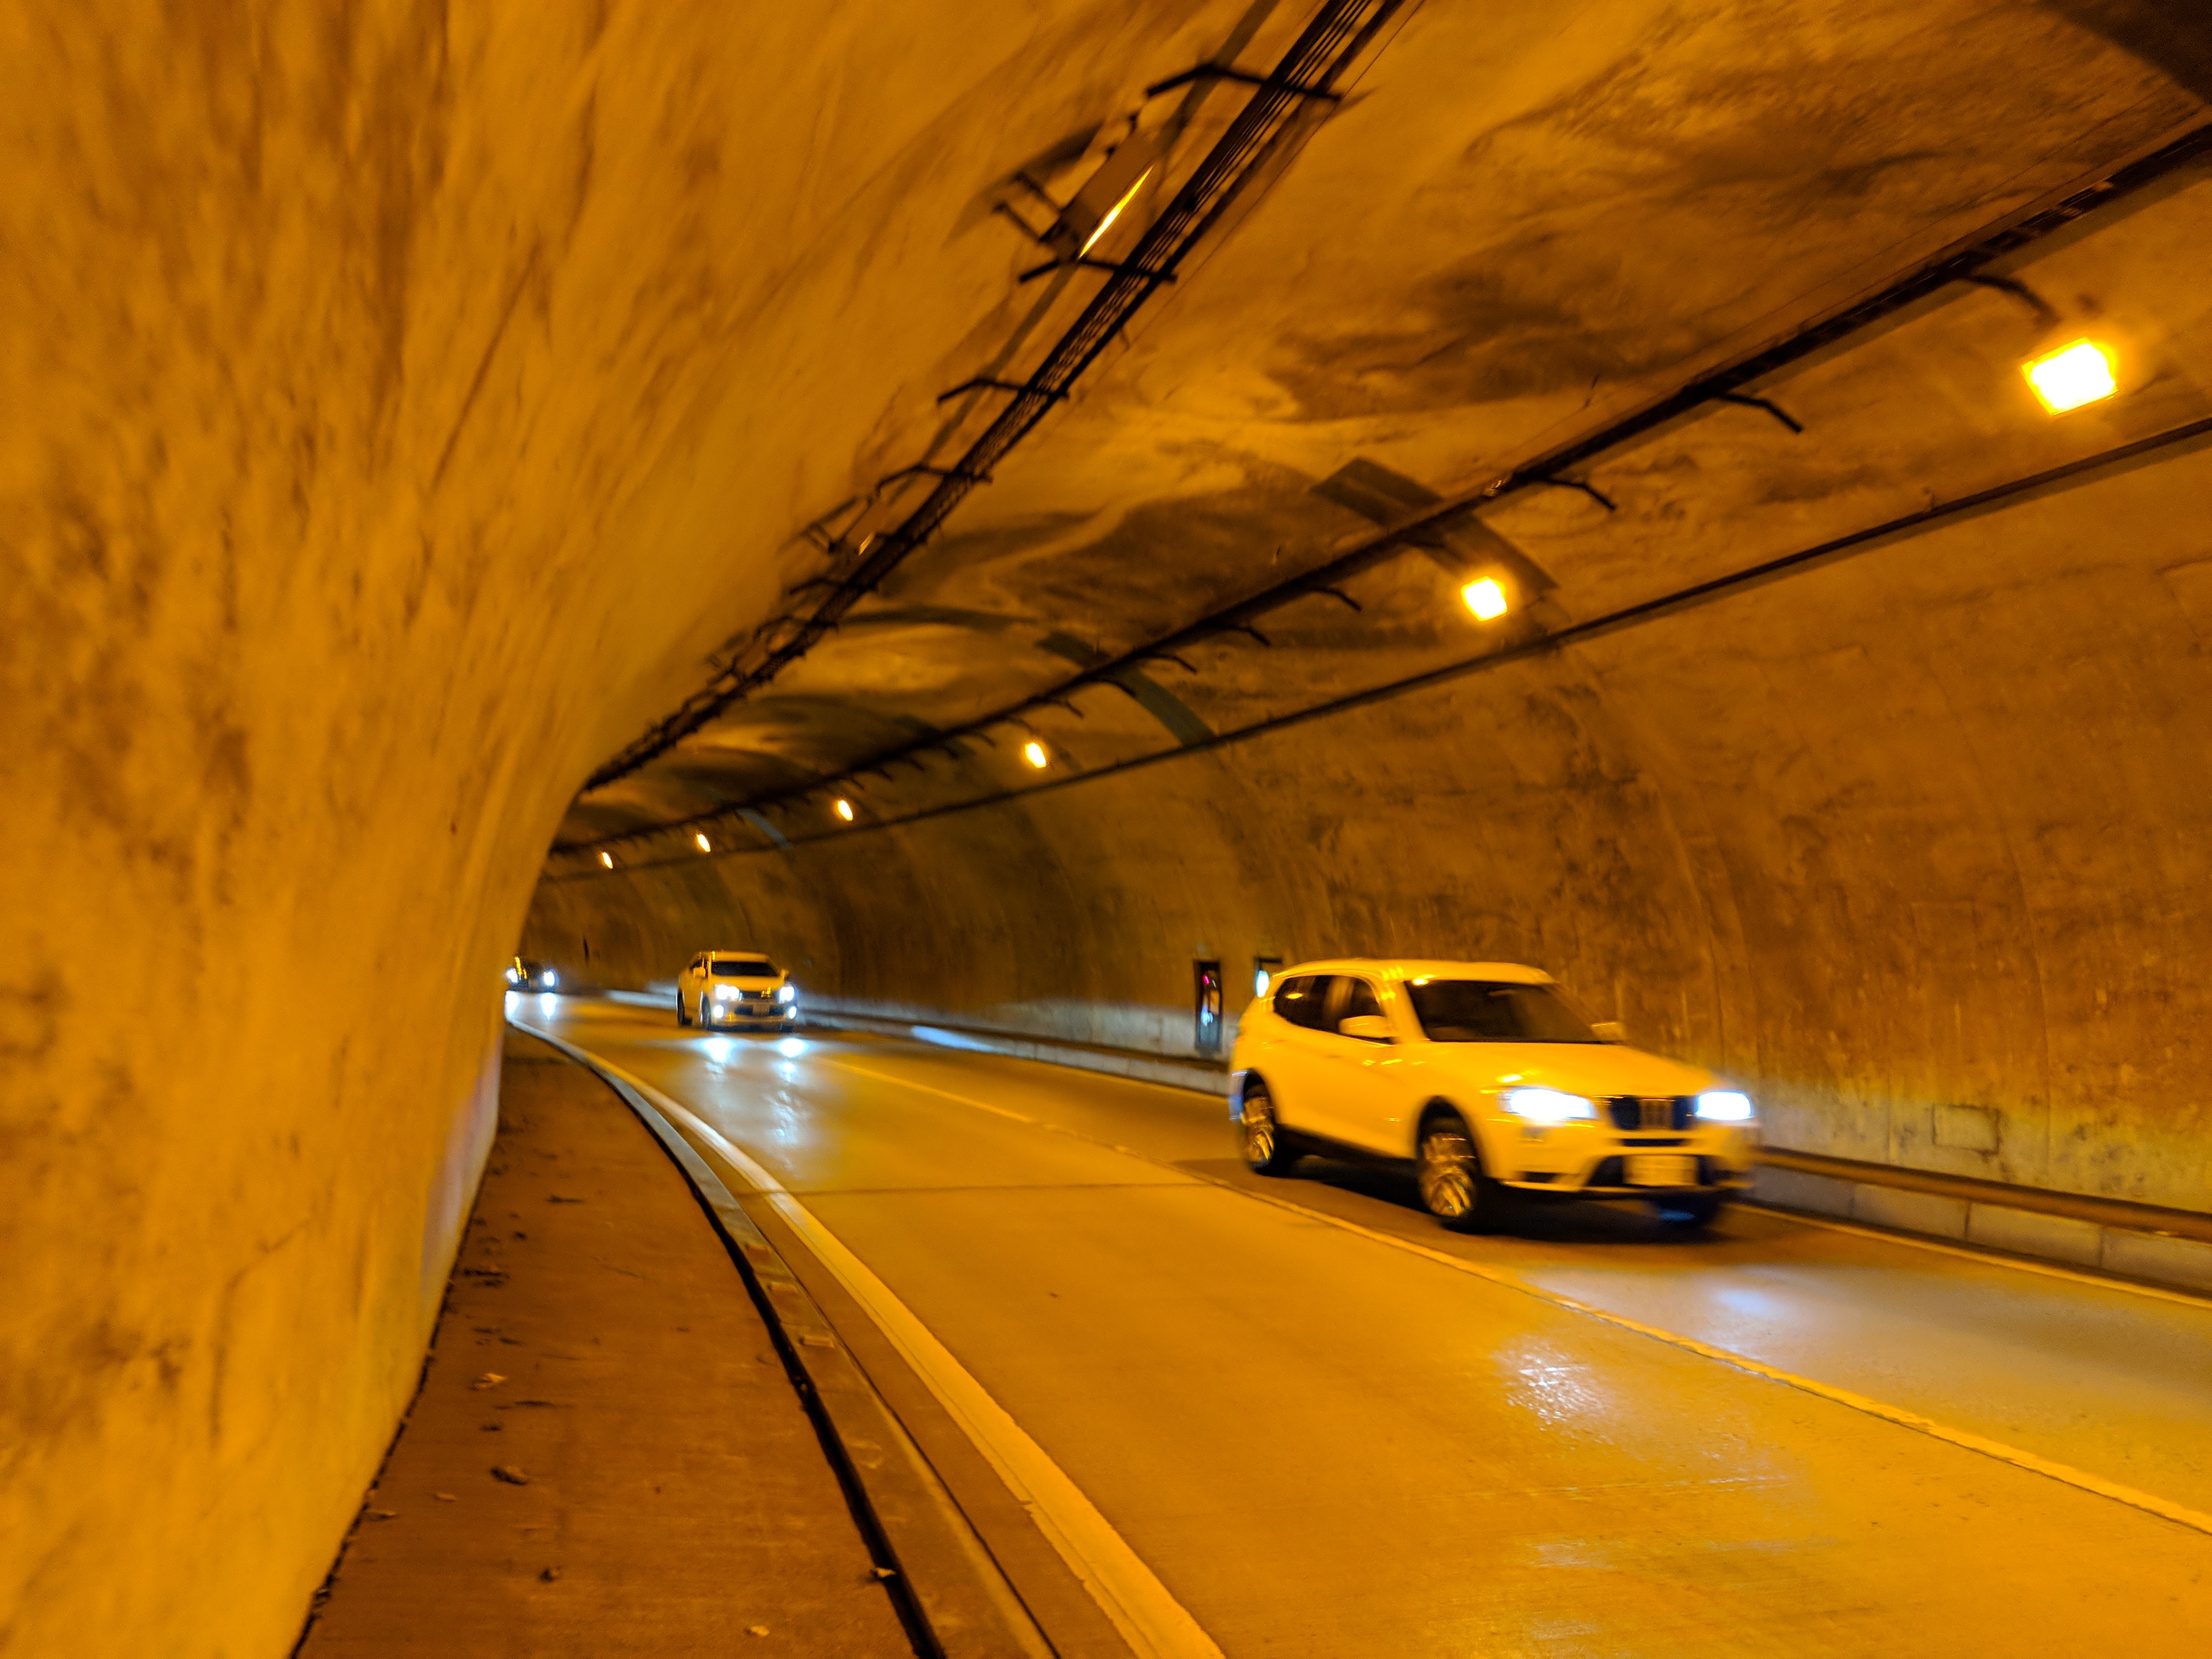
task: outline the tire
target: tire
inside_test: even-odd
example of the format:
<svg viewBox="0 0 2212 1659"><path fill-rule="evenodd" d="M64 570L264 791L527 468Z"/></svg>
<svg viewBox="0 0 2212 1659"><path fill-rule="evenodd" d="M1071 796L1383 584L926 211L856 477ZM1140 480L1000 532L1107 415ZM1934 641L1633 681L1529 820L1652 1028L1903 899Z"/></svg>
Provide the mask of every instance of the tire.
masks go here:
<svg viewBox="0 0 2212 1659"><path fill-rule="evenodd" d="M1510 1193L1483 1171L1478 1144L1462 1115L1455 1109L1439 1107L1431 1110L1423 1120L1416 1155L1416 1180L1423 1207L1444 1226L1454 1231L1473 1231L1495 1225L1511 1208Z"/></svg>
<svg viewBox="0 0 2212 1659"><path fill-rule="evenodd" d="M1717 1219L1727 1206L1727 1196L1717 1193L1682 1195L1653 1201L1653 1206L1663 1224L1679 1232L1702 1231Z"/></svg>
<svg viewBox="0 0 2212 1659"><path fill-rule="evenodd" d="M1300 1156L1280 1130L1270 1097L1264 1085L1248 1079L1242 1092L1240 1108L1240 1146L1246 1166L1256 1174L1280 1177L1290 1174Z"/></svg>
<svg viewBox="0 0 2212 1659"><path fill-rule="evenodd" d="M679 1027L687 1027L691 1024L683 994L679 989L676 997L676 1013L677 1022Z"/></svg>

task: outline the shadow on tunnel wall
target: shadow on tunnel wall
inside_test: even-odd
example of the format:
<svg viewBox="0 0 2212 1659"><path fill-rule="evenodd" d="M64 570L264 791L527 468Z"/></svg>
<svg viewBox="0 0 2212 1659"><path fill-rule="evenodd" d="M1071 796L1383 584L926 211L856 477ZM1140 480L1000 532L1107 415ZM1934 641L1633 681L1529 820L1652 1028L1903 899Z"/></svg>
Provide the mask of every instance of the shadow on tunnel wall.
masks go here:
<svg viewBox="0 0 2212 1659"><path fill-rule="evenodd" d="M2212 1206L2212 1106L2195 1078L2211 949L2211 709L2197 692L2212 635L2212 538L2200 510L2212 473L2203 442L2168 459L2110 471L1632 630L1253 739L917 823L541 884L527 931L532 951L574 963L588 937L595 971L616 983L668 980L692 950L757 945L789 957L811 995L850 1008L1188 1054L1190 957L1202 940L1228 963L1232 1013L1250 994L1240 969L1252 956L1405 955L1519 960L1547 968L1643 1045L1710 1063L1760 1094L1771 1143L1813 1152L2185 1207Z"/></svg>

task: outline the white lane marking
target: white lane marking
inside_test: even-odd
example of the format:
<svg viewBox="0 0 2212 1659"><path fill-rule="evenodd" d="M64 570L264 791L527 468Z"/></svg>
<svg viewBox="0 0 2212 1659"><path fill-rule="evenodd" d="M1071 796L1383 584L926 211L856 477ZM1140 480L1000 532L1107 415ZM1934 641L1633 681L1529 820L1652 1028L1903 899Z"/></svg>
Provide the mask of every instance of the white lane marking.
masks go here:
<svg viewBox="0 0 2212 1659"><path fill-rule="evenodd" d="M1840 1221L1756 1200L1746 1200L1762 1213L1805 1225L1942 1254L1981 1264L2080 1283L2100 1290L2117 1291L2206 1310L2212 1310L2212 1297L2133 1282L2096 1273L1996 1254L1985 1249Z"/></svg>
<svg viewBox="0 0 2212 1659"><path fill-rule="evenodd" d="M641 1079L593 1054L592 1062L634 1087L671 1118L689 1127L763 1194L872 1319L974 1443L1135 1652L1150 1659L1224 1659L1216 1644L1075 1484L878 1277L769 1171L689 1109Z"/></svg>
<svg viewBox="0 0 2212 1659"><path fill-rule="evenodd" d="M1198 1175L1224 1190L1328 1225L1556 1306L1919 1433L2212 1535L2212 1516L1863 1395L1771 1365L1739 1353L1622 1316L1545 1287L1509 1272L1281 1199ZM913 1084L905 1085L1006 1116L1016 1115L948 1091ZM1106 1144L1057 1125L1038 1125L1099 1145ZM1160 1160L1132 1153L1141 1160L1159 1164Z"/></svg>

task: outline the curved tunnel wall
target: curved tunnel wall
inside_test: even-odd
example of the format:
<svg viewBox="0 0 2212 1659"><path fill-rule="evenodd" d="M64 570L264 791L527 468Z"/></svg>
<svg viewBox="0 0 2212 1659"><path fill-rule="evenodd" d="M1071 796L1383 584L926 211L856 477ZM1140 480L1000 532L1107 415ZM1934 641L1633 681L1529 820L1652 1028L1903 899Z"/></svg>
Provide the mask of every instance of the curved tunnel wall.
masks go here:
<svg viewBox="0 0 2212 1659"><path fill-rule="evenodd" d="M1758 1090L1779 1146L2171 1206L2212 1209L2212 1107L2196 1062L2208 1034L2201 988L2212 970L2212 792L2204 786L2212 752L2212 530L2202 515L2212 459L2202 446L2100 473L1592 641L1235 744L962 812L541 886L526 935L535 951L616 983L667 979L694 949L756 943L793 957L807 988L849 1006L1168 1050L1188 1047L1190 957L1201 942L1224 959L1234 1010L1250 955L1409 954L1525 960L1547 968L1642 1043L1708 1062Z"/></svg>
<svg viewBox="0 0 2212 1659"><path fill-rule="evenodd" d="M0 1649L13 1654L276 1655L289 1649L414 1387L493 1124L501 978L555 823L587 771L687 690L700 658L757 619L789 576L769 550L932 415L943 362L1030 253L975 194L1141 88L1155 54L1213 51L1241 7L1070 0L984 11L853 0L795 9L569 4L202 7L74 0L12 10L0 33L0 127L13 181L0 210L0 768L9 853L0 872Z"/></svg>

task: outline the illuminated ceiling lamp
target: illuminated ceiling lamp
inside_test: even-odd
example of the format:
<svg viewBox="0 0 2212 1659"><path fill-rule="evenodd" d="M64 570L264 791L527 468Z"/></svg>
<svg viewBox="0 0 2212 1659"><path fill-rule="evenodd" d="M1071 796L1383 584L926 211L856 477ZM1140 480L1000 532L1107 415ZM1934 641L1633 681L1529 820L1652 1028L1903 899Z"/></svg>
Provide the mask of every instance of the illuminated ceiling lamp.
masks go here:
<svg viewBox="0 0 2212 1659"><path fill-rule="evenodd" d="M1048 753L1041 742L1032 739L1025 744L1022 751L1024 757L1033 769L1043 769L1048 763Z"/></svg>
<svg viewBox="0 0 2212 1659"><path fill-rule="evenodd" d="M1146 133L1133 133L1116 146L1065 208L1044 240L1078 258L1087 255L1124 213L1157 167L1161 150L1157 138Z"/></svg>
<svg viewBox="0 0 2212 1659"><path fill-rule="evenodd" d="M603 867L611 870L614 868L614 860L611 853L602 850L599 856Z"/></svg>
<svg viewBox="0 0 2212 1659"><path fill-rule="evenodd" d="M1486 622L1493 621L1504 616L1510 606L1504 586L1494 577L1483 577L1467 584L1461 591L1462 599L1478 619Z"/></svg>
<svg viewBox="0 0 2212 1659"><path fill-rule="evenodd" d="M2049 414L2058 415L2111 397L2117 392L2116 356L2110 348L2083 337L2031 360L2022 366L2022 374Z"/></svg>
<svg viewBox="0 0 2212 1659"><path fill-rule="evenodd" d="M703 854L710 853L712 849L711 842L705 832L696 832L694 840L698 850Z"/></svg>
<svg viewBox="0 0 2212 1659"><path fill-rule="evenodd" d="M854 822L854 810L849 799L843 798L837 798L833 804L833 811L839 818L847 823Z"/></svg>

